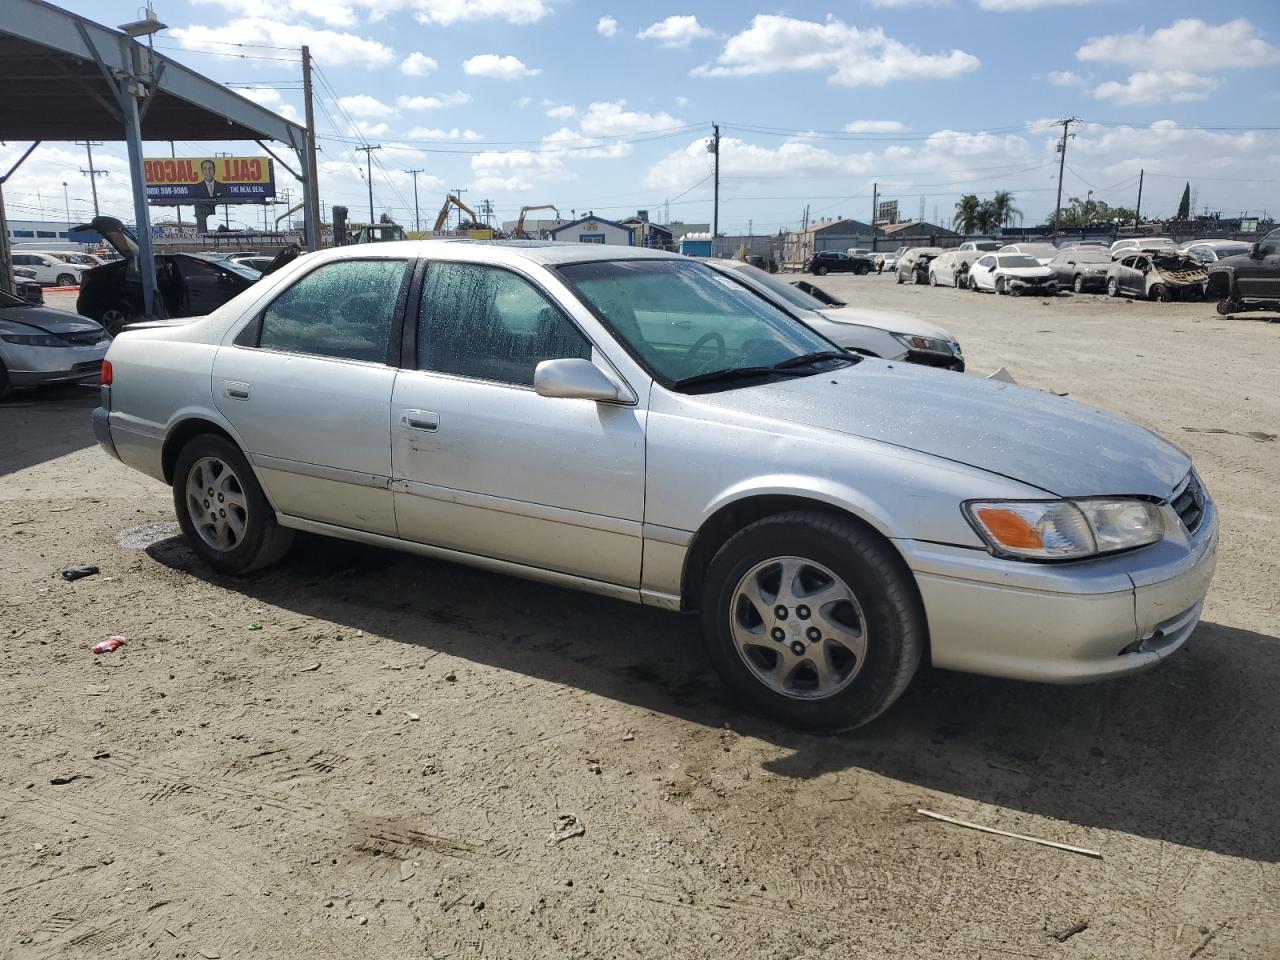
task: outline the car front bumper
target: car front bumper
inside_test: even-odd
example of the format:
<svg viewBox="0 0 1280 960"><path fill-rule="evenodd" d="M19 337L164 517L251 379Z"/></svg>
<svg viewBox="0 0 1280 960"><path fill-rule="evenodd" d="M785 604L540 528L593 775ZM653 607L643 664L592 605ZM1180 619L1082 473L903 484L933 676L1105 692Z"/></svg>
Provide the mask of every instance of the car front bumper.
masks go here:
<svg viewBox="0 0 1280 960"><path fill-rule="evenodd" d="M1015 277L1011 277L1008 282L1011 290L1016 290L1022 293L1030 293L1057 294L1058 286L1056 280L1041 282L1031 282Z"/></svg>
<svg viewBox="0 0 1280 960"><path fill-rule="evenodd" d="M91 379L99 376L110 341L105 339L102 343L85 346L46 347L5 344L4 359L12 384L16 387L32 387Z"/></svg>
<svg viewBox="0 0 1280 960"><path fill-rule="evenodd" d="M1205 516L1194 534L1188 532L1171 508L1165 505L1165 538L1140 550L1075 563L1038 564L995 558L985 551L914 541L897 541L919 585L929 624L933 664L940 667L1028 681L1077 683L1123 676L1149 668L1179 649L1195 630L1215 567L1218 532L1216 507L1207 499Z"/></svg>

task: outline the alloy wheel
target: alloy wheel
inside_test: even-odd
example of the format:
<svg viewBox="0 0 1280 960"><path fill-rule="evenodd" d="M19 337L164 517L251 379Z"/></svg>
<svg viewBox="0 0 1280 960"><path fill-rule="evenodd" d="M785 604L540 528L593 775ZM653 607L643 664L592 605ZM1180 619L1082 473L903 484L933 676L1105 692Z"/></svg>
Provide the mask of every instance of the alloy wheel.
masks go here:
<svg viewBox="0 0 1280 960"><path fill-rule="evenodd" d="M735 587L729 609L730 629L737 652L752 674L769 689L789 698L810 700L831 697L847 687L862 669L867 649L866 619L854 593L842 579L822 564L803 558L790 556L767 559L753 566Z"/></svg>
<svg viewBox="0 0 1280 960"><path fill-rule="evenodd" d="M188 473L185 493L188 514L197 533L208 546L220 552L228 552L235 549L244 539L248 520L248 499L240 480L230 465L218 457L205 457L195 462Z"/></svg>

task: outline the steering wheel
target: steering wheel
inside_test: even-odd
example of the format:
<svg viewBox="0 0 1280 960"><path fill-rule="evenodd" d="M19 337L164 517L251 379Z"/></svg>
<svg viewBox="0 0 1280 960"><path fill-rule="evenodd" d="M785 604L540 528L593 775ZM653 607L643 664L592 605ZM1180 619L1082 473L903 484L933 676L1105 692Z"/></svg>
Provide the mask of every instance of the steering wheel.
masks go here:
<svg viewBox="0 0 1280 960"><path fill-rule="evenodd" d="M717 346L718 355L717 359L723 360L727 359L727 351L726 342L722 334L716 331L711 331L701 336L689 349L686 354L685 363L691 361L698 352L708 343L715 341Z"/></svg>

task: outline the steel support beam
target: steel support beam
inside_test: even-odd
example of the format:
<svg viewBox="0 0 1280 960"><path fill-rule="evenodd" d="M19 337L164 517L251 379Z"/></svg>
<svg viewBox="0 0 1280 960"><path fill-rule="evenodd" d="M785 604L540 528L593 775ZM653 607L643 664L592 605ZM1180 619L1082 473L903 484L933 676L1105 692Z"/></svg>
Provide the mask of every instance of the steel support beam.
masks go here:
<svg viewBox="0 0 1280 960"><path fill-rule="evenodd" d="M144 175L144 158L141 133L141 123L137 100L130 90L132 84L127 80L117 86L117 96L123 113L135 215L135 231L139 248L137 268L141 277L145 317L150 318L155 317L156 276Z"/></svg>

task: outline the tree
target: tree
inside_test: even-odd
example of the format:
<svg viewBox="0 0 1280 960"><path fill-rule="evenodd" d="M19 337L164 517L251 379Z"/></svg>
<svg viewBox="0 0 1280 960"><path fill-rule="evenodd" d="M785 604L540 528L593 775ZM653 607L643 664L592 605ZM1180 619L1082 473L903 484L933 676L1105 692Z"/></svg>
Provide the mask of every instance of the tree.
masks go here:
<svg viewBox="0 0 1280 960"><path fill-rule="evenodd" d="M974 194L963 195L955 205L955 214L953 220L953 227L959 232L966 235L974 232L977 228L978 213L981 205L978 197Z"/></svg>
<svg viewBox="0 0 1280 960"><path fill-rule="evenodd" d="M986 200L981 202L975 213L975 225L978 231L984 234L991 233L999 224L996 207L992 201Z"/></svg>
<svg viewBox="0 0 1280 960"><path fill-rule="evenodd" d="M1177 215L1178 220L1185 221L1190 219L1190 212L1191 194L1189 182L1187 182L1184 189L1179 205Z"/></svg>
<svg viewBox="0 0 1280 960"><path fill-rule="evenodd" d="M1013 205L1014 196L1007 191L998 191L993 196L991 203L994 218L993 227L1008 225L1016 217L1021 217L1022 212Z"/></svg>

